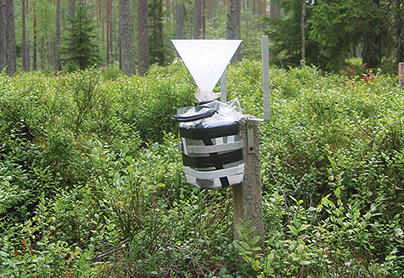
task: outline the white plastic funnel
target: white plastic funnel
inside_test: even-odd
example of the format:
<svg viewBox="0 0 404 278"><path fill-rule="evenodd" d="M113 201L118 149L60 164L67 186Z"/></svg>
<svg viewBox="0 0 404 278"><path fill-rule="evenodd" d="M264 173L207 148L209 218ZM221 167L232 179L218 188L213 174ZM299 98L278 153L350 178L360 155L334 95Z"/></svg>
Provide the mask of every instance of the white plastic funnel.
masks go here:
<svg viewBox="0 0 404 278"><path fill-rule="evenodd" d="M215 86L240 44L242 40L171 40L182 59L192 76L200 90L195 95L198 101L207 101L214 100L217 96L212 92Z"/></svg>

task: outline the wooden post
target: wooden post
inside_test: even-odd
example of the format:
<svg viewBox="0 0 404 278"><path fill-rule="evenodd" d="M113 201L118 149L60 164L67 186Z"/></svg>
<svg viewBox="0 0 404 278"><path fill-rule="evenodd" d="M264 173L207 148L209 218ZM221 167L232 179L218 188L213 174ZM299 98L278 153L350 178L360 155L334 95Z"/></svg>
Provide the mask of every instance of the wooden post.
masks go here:
<svg viewBox="0 0 404 278"><path fill-rule="evenodd" d="M253 116L244 115L240 122L241 126L241 135L244 143L243 154L245 167L244 168L244 179L242 184L232 186L233 194L234 232L234 240L241 240L236 228L241 225L239 218L241 218L244 222L250 220L252 221L249 227L255 227L255 230L250 237L260 236L257 246L264 247L264 228L262 207L261 186L260 164L259 143L259 132L258 123Z"/></svg>
<svg viewBox="0 0 404 278"><path fill-rule="evenodd" d="M400 62L399 65L398 74L399 80L399 84L400 88L404 86L404 63L402 62Z"/></svg>

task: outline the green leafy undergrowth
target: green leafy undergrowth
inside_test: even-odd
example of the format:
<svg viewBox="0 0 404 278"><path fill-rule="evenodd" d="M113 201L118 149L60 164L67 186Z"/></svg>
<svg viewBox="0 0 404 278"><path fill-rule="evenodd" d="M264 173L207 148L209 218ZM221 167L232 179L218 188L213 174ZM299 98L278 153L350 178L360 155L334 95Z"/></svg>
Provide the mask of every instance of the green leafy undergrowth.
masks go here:
<svg viewBox="0 0 404 278"><path fill-rule="evenodd" d="M308 66L285 69L270 68L271 122L260 124L261 164L264 220L266 224L265 245L258 249L247 221L244 230L238 226L243 241L233 242L233 231L231 188L212 191L200 190L186 183L176 145L179 140L176 123L171 120L177 108L192 105L196 85L180 60L167 68L153 67L147 76L103 78L101 73L93 69L66 74L47 76L37 73L20 74L13 78L0 74L0 277L244 277L255 274L265 277L398 277L403 275L404 240L403 235L404 209L402 109L403 95L395 77L381 75L369 80L328 74ZM262 117L261 64L254 61L243 61L228 67L228 83L229 99L238 97L244 113Z"/></svg>

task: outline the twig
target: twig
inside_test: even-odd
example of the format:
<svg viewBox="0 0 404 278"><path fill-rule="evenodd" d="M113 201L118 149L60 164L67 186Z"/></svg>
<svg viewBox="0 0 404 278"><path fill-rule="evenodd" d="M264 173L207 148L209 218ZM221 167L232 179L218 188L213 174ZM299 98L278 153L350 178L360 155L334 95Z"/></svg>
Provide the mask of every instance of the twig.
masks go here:
<svg viewBox="0 0 404 278"><path fill-rule="evenodd" d="M194 271L195 271L197 276L199 277L199 276L195 267L199 267L198 268L204 275L204 270L210 273L213 273L209 269L200 264L192 255L190 251L180 247L176 245L172 245L168 243L162 242L160 243L162 244L171 247L173 247L183 252L188 254L191 258L192 263L194 267Z"/></svg>
<svg viewBox="0 0 404 278"><path fill-rule="evenodd" d="M270 172L270 173L272 177L275 181L279 187L282 193L283 193L285 206L287 211L287 216L290 224L291 221L290 218L290 213L289 208L287 202L287 198L286 194L283 189L283 188L277 180L270 169L267 170Z"/></svg>
<svg viewBox="0 0 404 278"><path fill-rule="evenodd" d="M111 254L123 249L127 247L126 246L122 246L118 248L113 250L106 253L104 253L96 257L94 257L93 256L92 261L96 261Z"/></svg>

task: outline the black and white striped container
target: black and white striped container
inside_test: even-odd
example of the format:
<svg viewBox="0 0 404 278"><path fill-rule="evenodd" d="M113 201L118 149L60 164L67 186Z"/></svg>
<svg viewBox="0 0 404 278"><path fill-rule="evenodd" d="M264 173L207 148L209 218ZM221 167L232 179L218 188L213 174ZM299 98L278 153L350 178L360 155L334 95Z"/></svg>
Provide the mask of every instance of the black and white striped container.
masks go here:
<svg viewBox="0 0 404 278"><path fill-rule="evenodd" d="M215 100L189 108L184 108L173 118L179 123L184 172L187 178L187 182L201 188L213 189L241 183L243 180L244 169L243 152L243 142L239 133L240 129L239 121L241 113L237 111L234 104L228 104Z"/></svg>

